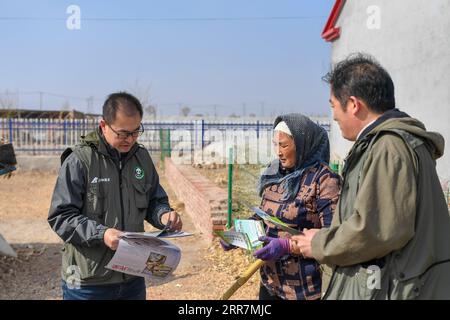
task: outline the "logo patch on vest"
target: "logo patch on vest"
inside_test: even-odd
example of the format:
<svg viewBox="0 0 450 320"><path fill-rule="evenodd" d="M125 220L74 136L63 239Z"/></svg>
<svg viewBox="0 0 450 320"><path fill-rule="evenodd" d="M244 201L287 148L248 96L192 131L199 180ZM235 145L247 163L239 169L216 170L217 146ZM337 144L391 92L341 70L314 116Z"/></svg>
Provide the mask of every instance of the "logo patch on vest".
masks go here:
<svg viewBox="0 0 450 320"><path fill-rule="evenodd" d="M91 180L91 184L94 184L102 182L110 182L110 178L102 178L94 177L92 181Z"/></svg>
<svg viewBox="0 0 450 320"><path fill-rule="evenodd" d="M144 171L143 169L139 167L135 167L135 177L140 180L144 177Z"/></svg>

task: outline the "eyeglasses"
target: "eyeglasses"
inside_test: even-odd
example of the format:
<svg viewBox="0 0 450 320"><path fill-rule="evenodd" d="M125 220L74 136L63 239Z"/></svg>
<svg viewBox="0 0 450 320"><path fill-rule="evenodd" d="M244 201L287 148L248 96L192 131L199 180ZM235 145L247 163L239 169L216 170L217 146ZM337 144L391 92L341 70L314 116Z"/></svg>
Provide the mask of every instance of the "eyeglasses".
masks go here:
<svg viewBox="0 0 450 320"><path fill-rule="evenodd" d="M144 133L144 128L141 122L140 127L138 130L130 132L131 131L117 131L112 128L108 123L106 123L110 128L117 136L117 138L122 140L126 139L131 136L131 137L136 138L140 136Z"/></svg>

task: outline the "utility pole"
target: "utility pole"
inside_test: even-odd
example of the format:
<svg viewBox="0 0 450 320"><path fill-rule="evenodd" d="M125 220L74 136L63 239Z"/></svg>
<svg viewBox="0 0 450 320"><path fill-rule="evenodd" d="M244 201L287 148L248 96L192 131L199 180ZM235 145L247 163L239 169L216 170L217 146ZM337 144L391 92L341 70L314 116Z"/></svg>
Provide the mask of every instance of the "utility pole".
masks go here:
<svg viewBox="0 0 450 320"><path fill-rule="evenodd" d="M43 102L43 92L40 91L39 93L40 99L40 109L42 112Z"/></svg>
<svg viewBox="0 0 450 320"><path fill-rule="evenodd" d="M86 112L87 114L91 114L92 112L93 102L94 98L93 96L89 96L86 100L87 104Z"/></svg>
<svg viewBox="0 0 450 320"><path fill-rule="evenodd" d="M180 116L182 114L181 109L182 111L182 106L183 104L179 102L178 105L178 110L179 108L178 113Z"/></svg>
<svg viewBox="0 0 450 320"><path fill-rule="evenodd" d="M217 105L215 105L213 106L214 110L214 119L218 118L217 117Z"/></svg>

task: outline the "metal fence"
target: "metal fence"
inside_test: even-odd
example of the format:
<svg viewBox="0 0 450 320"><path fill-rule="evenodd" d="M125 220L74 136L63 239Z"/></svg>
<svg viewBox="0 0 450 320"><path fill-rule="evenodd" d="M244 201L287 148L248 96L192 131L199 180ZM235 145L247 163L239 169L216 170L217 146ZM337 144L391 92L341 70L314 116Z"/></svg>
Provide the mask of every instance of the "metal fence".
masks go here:
<svg viewBox="0 0 450 320"><path fill-rule="evenodd" d="M70 120L48 119L11 119L0 118L0 137L14 144L14 148L18 154L40 155L59 154L66 148L77 144L81 136L95 129L98 125L98 120L92 119L76 119ZM186 152L186 144L192 146L188 149L193 150L198 147L202 148L210 143L208 135L212 130L223 132L233 131L252 132L258 140L261 134L272 131L273 122L252 121L254 122L242 121L229 122L221 121L212 121L197 120L193 121L153 121L143 122L145 132L139 139L139 143L143 144L149 151L160 152L162 148L168 148L173 151L177 151L177 146L180 140L185 141L183 148ZM318 123L329 132L329 122Z"/></svg>

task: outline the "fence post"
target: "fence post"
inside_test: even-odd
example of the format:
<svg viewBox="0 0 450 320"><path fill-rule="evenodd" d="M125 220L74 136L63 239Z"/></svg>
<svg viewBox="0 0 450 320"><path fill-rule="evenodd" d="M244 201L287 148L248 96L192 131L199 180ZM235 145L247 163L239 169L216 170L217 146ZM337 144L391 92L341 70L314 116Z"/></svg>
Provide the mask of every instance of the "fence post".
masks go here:
<svg viewBox="0 0 450 320"><path fill-rule="evenodd" d="M11 118L9 118L9 142L12 143L13 141L13 119Z"/></svg>
<svg viewBox="0 0 450 320"><path fill-rule="evenodd" d="M259 140L259 136L260 124L259 120L257 120L257 122L256 126L257 124L256 128L257 140Z"/></svg>
<svg viewBox="0 0 450 320"><path fill-rule="evenodd" d="M63 140L64 146L66 149L67 143L67 132L66 121L64 118L63 123Z"/></svg>
<svg viewBox="0 0 450 320"><path fill-rule="evenodd" d="M229 154L228 175L228 197L227 224L227 228L230 228L232 224L232 199L233 169L233 161L234 163L233 154L233 147L229 147Z"/></svg>
<svg viewBox="0 0 450 320"><path fill-rule="evenodd" d="M202 151L204 148L204 140L205 126L204 119L202 119L201 126L201 137L202 147Z"/></svg>
<svg viewBox="0 0 450 320"><path fill-rule="evenodd" d="M167 129L167 142L168 156L171 157L171 134L170 129Z"/></svg>
<svg viewBox="0 0 450 320"><path fill-rule="evenodd" d="M160 144L160 169L161 167L164 172L164 146L163 133L163 129L160 128L159 130Z"/></svg>
<svg viewBox="0 0 450 320"><path fill-rule="evenodd" d="M170 133L170 129L159 129L160 139L160 148L161 152L160 159L160 169L161 167L163 171L164 169L164 161L166 156L171 157L171 148Z"/></svg>

